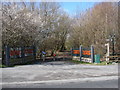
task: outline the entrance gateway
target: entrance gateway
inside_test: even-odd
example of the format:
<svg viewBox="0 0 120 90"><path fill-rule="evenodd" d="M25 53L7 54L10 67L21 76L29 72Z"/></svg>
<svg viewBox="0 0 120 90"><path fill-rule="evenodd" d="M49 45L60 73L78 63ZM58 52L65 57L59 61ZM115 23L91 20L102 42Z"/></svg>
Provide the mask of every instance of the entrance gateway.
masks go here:
<svg viewBox="0 0 120 90"><path fill-rule="evenodd" d="M94 47L92 46L88 48L83 48L81 44L79 48L72 49L72 52L73 60L82 61L92 63L94 63Z"/></svg>

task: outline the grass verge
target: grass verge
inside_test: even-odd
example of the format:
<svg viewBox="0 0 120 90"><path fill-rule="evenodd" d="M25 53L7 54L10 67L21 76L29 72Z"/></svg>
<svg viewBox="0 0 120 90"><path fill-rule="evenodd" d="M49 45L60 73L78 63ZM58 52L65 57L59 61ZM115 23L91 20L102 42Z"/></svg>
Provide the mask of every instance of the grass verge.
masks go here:
<svg viewBox="0 0 120 90"><path fill-rule="evenodd" d="M69 61L76 64L83 64L96 65L106 65L106 62L107 61L102 61L99 63L92 63L80 61L74 60ZM108 63L107 65L111 65L113 63Z"/></svg>
<svg viewBox="0 0 120 90"><path fill-rule="evenodd" d="M0 64L0 68L4 68L7 67L7 66Z"/></svg>

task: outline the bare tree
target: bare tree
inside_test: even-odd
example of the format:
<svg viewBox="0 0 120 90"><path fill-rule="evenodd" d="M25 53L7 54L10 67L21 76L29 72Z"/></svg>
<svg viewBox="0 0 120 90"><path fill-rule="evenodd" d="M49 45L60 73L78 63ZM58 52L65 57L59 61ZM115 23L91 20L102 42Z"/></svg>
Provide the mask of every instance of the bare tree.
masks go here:
<svg viewBox="0 0 120 90"><path fill-rule="evenodd" d="M77 45L83 44L81 45L87 46L94 45L96 52L97 53L101 54L102 55L104 54L105 46L104 46L106 42L106 40L109 36L110 35L114 33L116 34L116 48L118 47L117 44L119 42L117 38L119 37L118 34L118 30L119 32L118 27L117 21L118 17L117 19L118 14L117 9L117 5L116 3L108 2L102 2L104 3L99 3L94 6L93 8L89 9L84 12L83 12L79 15L77 15L77 18L74 19L75 23L73 25L73 30L71 34L72 42L72 46L75 47L80 47ZM79 14L79 12L77 13Z"/></svg>

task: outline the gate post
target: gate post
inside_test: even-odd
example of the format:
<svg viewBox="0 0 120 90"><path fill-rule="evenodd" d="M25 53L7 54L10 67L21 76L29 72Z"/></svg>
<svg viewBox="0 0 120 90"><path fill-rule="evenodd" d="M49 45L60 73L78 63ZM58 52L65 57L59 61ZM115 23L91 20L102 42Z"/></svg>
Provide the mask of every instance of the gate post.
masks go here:
<svg viewBox="0 0 120 90"><path fill-rule="evenodd" d="M73 49L72 47L70 52L71 56L71 60L73 57Z"/></svg>
<svg viewBox="0 0 120 90"><path fill-rule="evenodd" d="M80 61L82 61L81 57L82 59L82 46L81 44L79 48L80 52Z"/></svg>
<svg viewBox="0 0 120 90"><path fill-rule="evenodd" d="M91 44L91 58L93 64L94 62L94 48Z"/></svg>
<svg viewBox="0 0 120 90"><path fill-rule="evenodd" d="M10 64L10 50L9 46L5 46L5 62L6 66L9 66Z"/></svg>
<svg viewBox="0 0 120 90"><path fill-rule="evenodd" d="M33 55L35 61L36 59L36 48L37 47L33 46Z"/></svg>
<svg viewBox="0 0 120 90"><path fill-rule="evenodd" d="M21 46L21 53L22 63L25 63L25 47L23 46Z"/></svg>

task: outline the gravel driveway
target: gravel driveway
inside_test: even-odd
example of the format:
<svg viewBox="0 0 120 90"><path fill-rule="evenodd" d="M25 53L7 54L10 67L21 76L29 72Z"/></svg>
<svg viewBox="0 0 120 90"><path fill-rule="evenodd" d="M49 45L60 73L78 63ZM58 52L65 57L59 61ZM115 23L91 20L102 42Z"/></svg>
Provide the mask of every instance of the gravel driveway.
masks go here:
<svg viewBox="0 0 120 90"><path fill-rule="evenodd" d="M110 76L118 76L118 66L117 64L113 65L108 65L100 66L94 65L76 64L70 63L63 61L54 61L50 62L47 62L40 64L26 65L19 66L6 68L1 68L0 69L2 69L2 82L11 82L34 81L39 81L56 80L69 79L86 78L91 77L95 78L93 77Z"/></svg>

